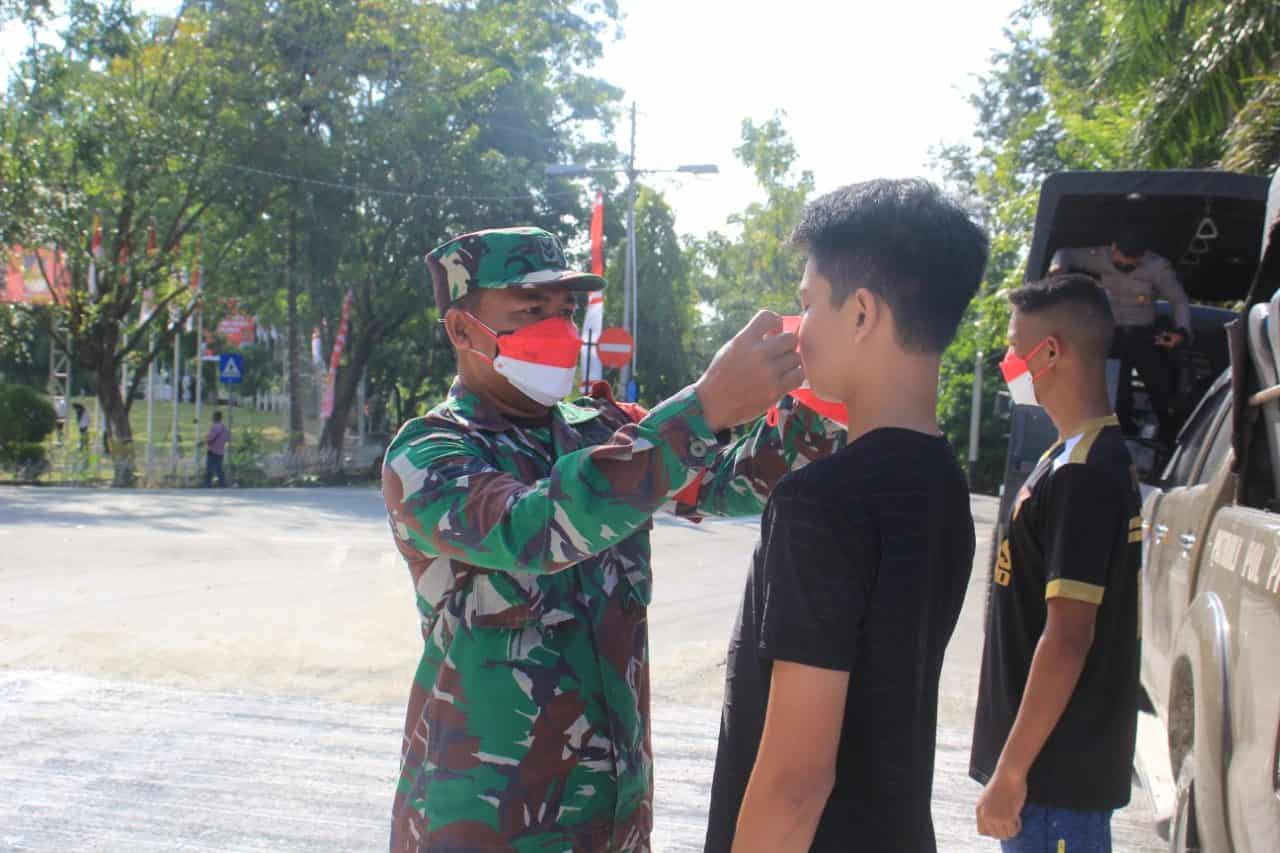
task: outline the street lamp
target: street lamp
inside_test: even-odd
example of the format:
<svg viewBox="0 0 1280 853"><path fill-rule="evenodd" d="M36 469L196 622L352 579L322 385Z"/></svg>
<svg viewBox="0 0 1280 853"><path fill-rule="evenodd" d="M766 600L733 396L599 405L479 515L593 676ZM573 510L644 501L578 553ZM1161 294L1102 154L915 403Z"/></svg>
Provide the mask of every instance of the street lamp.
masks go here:
<svg viewBox="0 0 1280 853"><path fill-rule="evenodd" d="M624 393L629 394L629 388L635 369L638 340L636 318L638 306L635 277L636 273L635 209L636 199L636 180L639 175L663 173L718 174L718 166L714 164L702 164L682 165L672 169L636 169L635 164L635 142L636 112L634 102L631 111L631 140L628 164L624 167L591 167L579 164L548 164L543 171L546 176L575 178L599 174L624 174L628 177L627 244L624 273L624 317L623 326L631 333L633 344L630 364L623 367L621 376Z"/></svg>

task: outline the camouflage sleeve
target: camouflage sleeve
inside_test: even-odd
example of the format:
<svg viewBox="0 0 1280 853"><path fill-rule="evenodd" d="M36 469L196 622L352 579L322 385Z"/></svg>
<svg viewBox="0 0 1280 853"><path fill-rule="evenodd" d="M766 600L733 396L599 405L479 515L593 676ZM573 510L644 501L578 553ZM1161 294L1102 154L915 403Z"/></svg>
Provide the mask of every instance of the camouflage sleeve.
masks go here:
<svg viewBox="0 0 1280 853"><path fill-rule="evenodd" d="M844 445L845 430L802 404L791 401L791 406L780 407L777 426L769 426L765 418L758 419L744 436L723 448L709 467L699 487L697 498L697 510L709 514L729 516L759 514L775 485L787 473L834 452Z"/></svg>
<svg viewBox="0 0 1280 853"><path fill-rule="evenodd" d="M642 526L663 503L690 483L713 459L717 444L691 387L660 405L639 422L620 427L606 443L565 454L554 461L550 476L529 484L496 467L459 433L416 422L417 429L404 429L389 448L383 470L383 493L400 541L430 557L456 558L478 567L516 572L547 573L562 570L621 542Z"/></svg>

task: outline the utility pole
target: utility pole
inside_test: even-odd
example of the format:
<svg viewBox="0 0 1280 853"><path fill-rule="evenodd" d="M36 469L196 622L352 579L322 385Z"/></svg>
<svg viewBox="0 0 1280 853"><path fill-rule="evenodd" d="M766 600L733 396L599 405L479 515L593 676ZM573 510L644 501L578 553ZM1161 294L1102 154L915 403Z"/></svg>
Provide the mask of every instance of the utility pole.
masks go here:
<svg viewBox="0 0 1280 853"><path fill-rule="evenodd" d="M983 352L978 349L975 359L975 374L972 397L969 450L968 457L969 463L968 470L970 485L972 489L979 455L979 444L981 421L982 389L983 385Z"/></svg>
<svg viewBox="0 0 1280 853"><path fill-rule="evenodd" d="M636 307L635 288L635 212L637 188L636 183L637 173L635 167L636 122L636 106L634 100L631 107L631 124L629 158L625 173L628 177L626 236L627 243L624 272L624 316L623 327L631 334L633 342L633 351L631 361L621 369L621 380L624 395L629 399L628 390L634 373L635 361L634 351Z"/></svg>
<svg viewBox="0 0 1280 853"><path fill-rule="evenodd" d="M181 402L181 384L180 380L181 366L180 360L181 344L181 330L180 325L175 328L173 343L173 372L171 378L171 399L173 406L172 417L171 458L171 474L176 478L178 473L179 443L179 413Z"/></svg>
<svg viewBox="0 0 1280 853"><path fill-rule="evenodd" d="M624 174L627 178L627 244L624 262L623 327L631 334L633 347L630 363L622 368L621 379L624 395L635 377L638 346L638 291L636 275L637 261L635 212L638 190L638 178L643 175L665 173L718 174L718 166L711 164L685 165L672 169L638 169L635 162L636 152L637 113L634 101L631 107L631 127L628 159L625 167L591 167L579 164L550 164L545 167L545 175L553 177L582 177L599 174Z"/></svg>
<svg viewBox="0 0 1280 853"><path fill-rule="evenodd" d="M195 351L195 368L196 372L195 383L194 419L195 433L194 467L198 475L200 458L199 441L202 437L200 425L202 396L203 354L203 313L201 304L196 307L197 324L197 337Z"/></svg>

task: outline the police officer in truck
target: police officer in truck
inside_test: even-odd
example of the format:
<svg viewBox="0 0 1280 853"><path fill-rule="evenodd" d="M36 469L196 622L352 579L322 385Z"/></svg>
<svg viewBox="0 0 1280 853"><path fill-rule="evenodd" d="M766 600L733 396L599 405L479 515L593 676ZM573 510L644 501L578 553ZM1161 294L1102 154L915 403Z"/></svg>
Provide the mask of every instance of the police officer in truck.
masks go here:
<svg viewBox="0 0 1280 853"><path fill-rule="evenodd" d="M1137 230L1129 224L1110 246L1060 249L1051 260L1049 275L1072 271L1084 272L1098 278L1109 298L1116 325L1116 334L1111 356L1121 361L1121 377L1127 377L1131 368L1136 368L1148 394L1159 423L1161 441L1173 441L1178 428L1174 402L1173 376L1159 349L1171 351L1186 344L1190 338L1191 321L1189 300L1170 262L1159 254L1149 251ZM1130 382L1121 381L1117 390L1116 410L1126 434L1137 434L1138 427L1133 418ZM1173 328L1157 328L1156 298L1168 300L1172 314Z"/></svg>

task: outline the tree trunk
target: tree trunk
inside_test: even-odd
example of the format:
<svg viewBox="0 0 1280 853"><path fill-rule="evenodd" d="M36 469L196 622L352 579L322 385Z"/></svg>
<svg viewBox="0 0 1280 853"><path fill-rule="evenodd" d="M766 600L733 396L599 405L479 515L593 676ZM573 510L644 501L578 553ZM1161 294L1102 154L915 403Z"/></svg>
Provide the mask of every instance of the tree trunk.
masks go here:
<svg viewBox="0 0 1280 853"><path fill-rule="evenodd" d="M333 414L325 423L320 440L320 448L337 450L339 468L341 468L347 420L352 404L357 397L359 382L375 347L382 339L378 325L375 321L353 343L347 367L340 369L336 384Z"/></svg>
<svg viewBox="0 0 1280 853"><path fill-rule="evenodd" d="M285 273L287 293L287 363L289 402L289 449L294 452L305 443L303 412L304 389L301 378L297 306L299 290L296 237L297 226L295 209L291 207L288 216Z"/></svg>
<svg viewBox="0 0 1280 853"><path fill-rule="evenodd" d="M102 407L111 437L109 447L113 465L113 486L126 487L135 485L134 444L129 418L129 408L121 393L118 381L118 372L115 361L111 359L103 359L95 368L94 375L95 393Z"/></svg>

